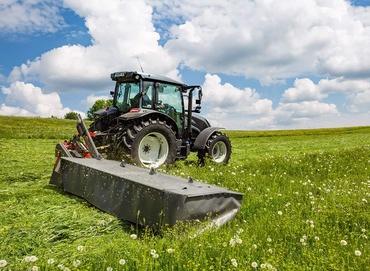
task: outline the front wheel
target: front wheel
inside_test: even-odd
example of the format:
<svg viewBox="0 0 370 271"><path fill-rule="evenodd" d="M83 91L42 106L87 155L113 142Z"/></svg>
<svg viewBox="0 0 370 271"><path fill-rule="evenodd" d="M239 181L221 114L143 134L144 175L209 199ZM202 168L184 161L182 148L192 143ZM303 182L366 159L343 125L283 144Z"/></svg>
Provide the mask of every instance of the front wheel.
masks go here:
<svg viewBox="0 0 370 271"><path fill-rule="evenodd" d="M219 132L216 132L209 138L206 146L206 152L207 156L211 158L215 163L220 164L227 164L230 158L231 154L231 144L229 138L225 135Z"/></svg>

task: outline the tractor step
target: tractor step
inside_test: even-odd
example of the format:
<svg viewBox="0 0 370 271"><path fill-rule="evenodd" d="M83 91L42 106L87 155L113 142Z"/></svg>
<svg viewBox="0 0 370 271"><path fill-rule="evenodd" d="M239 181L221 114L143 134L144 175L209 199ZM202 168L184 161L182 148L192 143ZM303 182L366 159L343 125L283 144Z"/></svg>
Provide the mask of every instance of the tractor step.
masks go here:
<svg viewBox="0 0 370 271"><path fill-rule="evenodd" d="M55 184L68 192L83 198L98 208L119 218L125 220L154 228L159 228L163 226L173 226L180 221L199 220L210 219L215 225L221 225L230 220L236 215L240 208L243 194L231 191L224 188L195 181L191 178L187 179L161 173L112 160L83 159L70 157L60 157L59 166L55 168L50 183Z"/></svg>

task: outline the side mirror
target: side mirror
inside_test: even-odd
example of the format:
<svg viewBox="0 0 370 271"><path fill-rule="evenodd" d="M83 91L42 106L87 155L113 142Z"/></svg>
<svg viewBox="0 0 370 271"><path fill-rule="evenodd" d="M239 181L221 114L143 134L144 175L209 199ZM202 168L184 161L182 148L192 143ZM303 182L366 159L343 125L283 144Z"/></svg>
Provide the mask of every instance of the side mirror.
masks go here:
<svg viewBox="0 0 370 271"><path fill-rule="evenodd" d="M201 87L198 91L198 99L196 99L196 104L199 105L201 104L202 96L203 96Z"/></svg>
<svg viewBox="0 0 370 271"><path fill-rule="evenodd" d="M114 94L114 91L110 91L110 94L113 98Z"/></svg>

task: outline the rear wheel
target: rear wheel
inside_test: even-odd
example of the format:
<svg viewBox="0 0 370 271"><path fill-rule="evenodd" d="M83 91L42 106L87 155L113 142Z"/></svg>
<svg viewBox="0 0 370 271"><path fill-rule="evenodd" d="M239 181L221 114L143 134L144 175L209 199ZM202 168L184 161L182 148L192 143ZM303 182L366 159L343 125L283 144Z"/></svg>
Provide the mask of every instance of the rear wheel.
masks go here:
<svg viewBox="0 0 370 271"><path fill-rule="evenodd" d="M131 156L135 163L148 168L154 167L155 168L159 167L164 164L170 164L174 163L176 156L176 149L177 151L175 134L171 128L164 121L154 120L147 120L149 121L144 121L128 130L127 133L131 140Z"/></svg>
<svg viewBox="0 0 370 271"><path fill-rule="evenodd" d="M219 132L215 132L208 140L206 150L207 156L211 158L215 163L220 164L227 164L230 158L231 154L231 144L229 138L225 135Z"/></svg>

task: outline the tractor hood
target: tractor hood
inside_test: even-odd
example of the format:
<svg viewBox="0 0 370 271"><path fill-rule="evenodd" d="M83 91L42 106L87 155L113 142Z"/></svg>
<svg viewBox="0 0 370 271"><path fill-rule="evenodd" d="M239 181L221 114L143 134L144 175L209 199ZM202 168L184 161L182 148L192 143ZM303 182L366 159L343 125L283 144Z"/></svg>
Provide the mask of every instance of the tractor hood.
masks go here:
<svg viewBox="0 0 370 271"><path fill-rule="evenodd" d="M97 117L102 118L107 116L110 115L116 114L118 110L117 108L113 106L108 106L110 107L107 107L103 109L99 110L95 112L94 111L94 116Z"/></svg>

